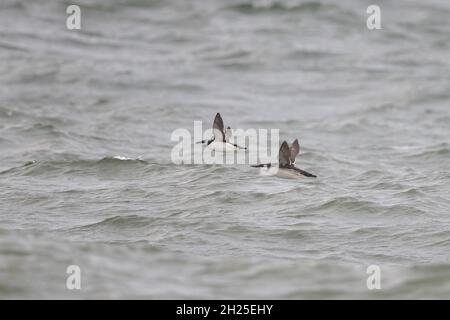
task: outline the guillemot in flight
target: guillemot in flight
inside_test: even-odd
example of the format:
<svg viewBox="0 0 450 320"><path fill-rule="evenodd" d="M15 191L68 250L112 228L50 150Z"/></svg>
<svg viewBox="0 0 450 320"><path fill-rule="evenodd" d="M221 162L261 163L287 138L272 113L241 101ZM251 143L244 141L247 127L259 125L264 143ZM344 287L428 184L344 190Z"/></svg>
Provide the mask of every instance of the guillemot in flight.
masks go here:
<svg viewBox="0 0 450 320"><path fill-rule="evenodd" d="M286 141L283 141L279 151L279 158L278 169L275 175L280 177L289 178L303 176L316 178L317 176L313 174L309 173L294 166L296 156L299 154L300 148L299 144L296 138L290 148ZM273 164L270 163L266 164L252 165L252 167L265 167L269 169Z"/></svg>
<svg viewBox="0 0 450 320"><path fill-rule="evenodd" d="M216 151L235 151L241 149L247 149L247 147L242 147L230 142L231 137L232 135L232 131L230 125L224 130L224 124L220 113L217 113L214 120L213 125L213 137L209 140L203 140L199 143L206 143L208 147L209 147Z"/></svg>

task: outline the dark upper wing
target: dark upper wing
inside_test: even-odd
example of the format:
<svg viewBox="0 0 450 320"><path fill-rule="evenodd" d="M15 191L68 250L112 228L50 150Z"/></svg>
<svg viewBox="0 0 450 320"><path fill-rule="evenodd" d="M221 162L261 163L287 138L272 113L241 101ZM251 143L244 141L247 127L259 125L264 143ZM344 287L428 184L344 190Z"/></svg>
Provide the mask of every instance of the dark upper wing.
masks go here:
<svg viewBox="0 0 450 320"><path fill-rule="evenodd" d="M298 141L298 139L295 139L291 147L290 148L290 159L291 163L294 163L295 161L296 156L299 154L300 148Z"/></svg>
<svg viewBox="0 0 450 320"><path fill-rule="evenodd" d="M279 151L279 167L281 168L290 166L291 163L290 158L290 150L288 145L286 141L283 141Z"/></svg>
<svg viewBox="0 0 450 320"><path fill-rule="evenodd" d="M223 121L221 116L220 113L217 113L214 120L213 125L213 130L214 136L216 141L225 142L225 138L224 127Z"/></svg>

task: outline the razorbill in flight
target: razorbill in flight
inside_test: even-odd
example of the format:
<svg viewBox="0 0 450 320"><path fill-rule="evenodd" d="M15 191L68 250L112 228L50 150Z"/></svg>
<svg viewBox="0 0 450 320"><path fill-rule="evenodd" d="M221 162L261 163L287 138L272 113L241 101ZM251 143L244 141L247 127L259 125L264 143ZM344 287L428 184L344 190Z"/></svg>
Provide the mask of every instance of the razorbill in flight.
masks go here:
<svg viewBox="0 0 450 320"><path fill-rule="evenodd" d="M279 151L279 160L277 173L275 175L280 177L289 178L303 176L316 178L317 176L313 174L309 173L294 166L296 156L299 154L300 149L299 144L297 139L295 139L292 145L289 147L286 141L283 141ZM270 163L268 164L251 165L254 167L265 167L269 168L273 165Z"/></svg>
<svg viewBox="0 0 450 320"><path fill-rule="evenodd" d="M213 125L213 137L209 140L204 140L200 143L206 143L208 147L209 147L216 151L235 151L241 149L247 149L247 147L242 147L232 143L230 141L232 135L232 131L230 126L227 127L227 129L224 129L224 124L220 113L217 113L214 120Z"/></svg>

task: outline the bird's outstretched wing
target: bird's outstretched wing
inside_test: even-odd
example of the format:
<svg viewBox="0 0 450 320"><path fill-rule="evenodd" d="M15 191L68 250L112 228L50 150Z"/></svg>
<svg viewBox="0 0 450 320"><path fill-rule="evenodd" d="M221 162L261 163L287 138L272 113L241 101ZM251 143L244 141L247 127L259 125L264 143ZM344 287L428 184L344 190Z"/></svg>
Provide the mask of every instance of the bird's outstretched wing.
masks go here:
<svg viewBox="0 0 450 320"><path fill-rule="evenodd" d="M229 143L230 143L230 141L232 134L231 127L230 129L229 125L225 131L225 141Z"/></svg>
<svg viewBox="0 0 450 320"><path fill-rule="evenodd" d="M281 168L285 168L290 166L291 165L290 156L290 150L288 145L286 141L283 141L279 151L279 167Z"/></svg>
<svg viewBox="0 0 450 320"><path fill-rule="evenodd" d="M217 113L214 120L213 124L213 128L214 140L221 142L225 142L225 137L224 126L222 118L220 114L221 113Z"/></svg>
<svg viewBox="0 0 450 320"><path fill-rule="evenodd" d="M299 154L300 148L298 141L298 139L295 139L290 148L290 158L291 164L295 163L296 156Z"/></svg>

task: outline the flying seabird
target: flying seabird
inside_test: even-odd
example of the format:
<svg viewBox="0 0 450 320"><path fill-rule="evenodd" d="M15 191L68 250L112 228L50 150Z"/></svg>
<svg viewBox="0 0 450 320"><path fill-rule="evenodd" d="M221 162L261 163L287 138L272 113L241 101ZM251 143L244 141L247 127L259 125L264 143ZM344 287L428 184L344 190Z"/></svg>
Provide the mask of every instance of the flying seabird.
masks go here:
<svg viewBox="0 0 450 320"><path fill-rule="evenodd" d="M309 173L294 166L296 156L299 154L300 149L299 144L296 138L293 143L290 147L286 141L283 141L279 151L279 158L278 169L276 175L280 177L296 177L301 176L312 177L316 178L317 176L313 174ZM252 165L252 167L264 167L269 168L273 165L270 163L266 164Z"/></svg>
<svg viewBox="0 0 450 320"><path fill-rule="evenodd" d="M233 151L241 149L247 149L246 147L242 147L230 142L232 134L232 130L230 126L227 127L227 129L224 129L224 124L220 113L217 113L214 120L213 125L213 137L209 140L202 140L201 143L206 143L208 147L209 147L217 151Z"/></svg>

